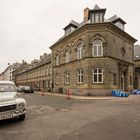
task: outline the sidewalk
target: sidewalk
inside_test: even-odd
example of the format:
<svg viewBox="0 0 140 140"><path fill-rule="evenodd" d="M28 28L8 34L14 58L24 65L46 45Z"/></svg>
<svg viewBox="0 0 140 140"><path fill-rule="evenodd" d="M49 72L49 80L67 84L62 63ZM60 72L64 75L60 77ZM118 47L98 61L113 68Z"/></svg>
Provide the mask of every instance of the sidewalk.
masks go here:
<svg viewBox="0 0 140 140"><path fill-rule="evenodd" d="M70 95L70 99L74 99L87 100L110 100L115 98L112 96L86 96L82 95L84 96L80 95ZM48 96L57 96L67 98L67 95L65 94L56 93L52 93L44 92L45 93L39 92L34 92L43 96L47 95Z"/></svg>

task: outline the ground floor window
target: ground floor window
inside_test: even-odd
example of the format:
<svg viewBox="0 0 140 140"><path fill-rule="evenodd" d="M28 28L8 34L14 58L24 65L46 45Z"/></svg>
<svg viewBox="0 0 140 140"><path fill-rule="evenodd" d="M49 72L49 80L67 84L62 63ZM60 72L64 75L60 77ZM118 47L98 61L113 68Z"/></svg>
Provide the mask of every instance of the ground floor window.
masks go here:
<svg viewBox="0 0 140 140"><path fill-rule="evenodd" d="M101 68L94 68L93 71L93 83L103 83L103 69Z"/></svg>
<svg viewBox="0 0 140 140"><path fill-rule="evenodd" d="M70 73L69 72L65 72L65 84L69 84L70 82Z"/></svg>
<svg viewBox="0 0 140 140"><path fill-rule="evenodd" d="M77 72L77 83L83 83L84 79L84 76L83 69L79 69Z"/></svg>
<svg viewBox="0 0 140 140"><path fill-rule="evenodd" d="M116 85L117 84L116 79L116 74L113 74L113 85Z"/></svg>
<svg viewBox="0 0 140 140"><path fill-rule="evenodd" d="M130 78L130 85L133 85L133 80L131 75Z"/></svg>

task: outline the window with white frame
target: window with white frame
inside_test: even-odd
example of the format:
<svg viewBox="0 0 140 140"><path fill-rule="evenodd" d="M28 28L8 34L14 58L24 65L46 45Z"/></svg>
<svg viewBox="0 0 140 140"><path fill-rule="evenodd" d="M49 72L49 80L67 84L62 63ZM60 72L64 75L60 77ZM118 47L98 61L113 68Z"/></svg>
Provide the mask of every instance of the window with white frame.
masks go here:
<svg viewBox="0 0 140 140"><path fill-rule="evenodd" d="M82 59L84 55L84 52L83 45L84 44L80 43L77 48L77 59Z"/></svg>
<svg viewBox="0 0 140 140"><path fill-rule="evenodd" d="M65 56L65 63L69 63L70 61L70 54L69 50L67 50Z"/></svg>
<svg viewBox="0 0 140 140"><path fill-rule="evenodd" d="M46 75L48 75L48 66L46 69Z"/></svg>
<svg viewBox="0 0 140 140"><path fill-rule="evenodd" d="M56 56L56 65L57 67L60 63L60 55L58 53Z"/></svg>
<svg viewBox="0 0 140 140"><path fill-rule="evenodd" d="M93 57L96 57L103 56L103 48L102 41L98 40L94 40L96 41L93 41L93 45L92 50Z"/></svg>
<svg viewBox="0 0 140 140"><path fill-rule="evenodd" d="M52 70L50 65L49 70L49 74L51 75L52 74Z"/></svg>
<svg viewBox="0 0 140 140"><path fill-rule="evenodd" d="M91 22L94 23L104 22L103 21L103 17L104 19L103 14L104 13L95 13L97 14L92 14L91 18Z"/></svg>
<svg viewBox="0 0 140 140"><path fill-rule="evenodd" d="M65 84L69 84L70 82L70 73L69 72L65 72Z"/></svg>
<svg viewBox="0 0 140 140"><path fill-rule="evenodd" d="M55 82L56 84L60 84L60 77L59 73L56 73L55 76Z"/></svg>
<svg viewBox="0 0 140 140"><path fill-rule="evenodd" d="M79 69L77 72L77 83L83 83L84 79L84 76L83 69Z"/></svg>
<svg viewBox="0 0 140 140"><path fill-rule="evenodd" d="M103 69L101 68L94 68L93 71L93 83L103 83Z"/></svg>

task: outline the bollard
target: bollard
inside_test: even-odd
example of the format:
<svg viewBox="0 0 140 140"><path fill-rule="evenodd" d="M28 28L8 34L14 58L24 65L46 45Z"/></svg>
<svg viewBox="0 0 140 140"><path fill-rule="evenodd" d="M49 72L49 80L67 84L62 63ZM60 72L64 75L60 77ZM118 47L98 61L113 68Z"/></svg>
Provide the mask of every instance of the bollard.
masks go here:
<svg viewBox="0 0 140 140"><path fill-rule="evenodd" d="M71 99L70 96L70 90L67 90L67 99Z"/></svg>
<svg viewBox="0 0 140 140"><path fill-rule="evenodd" d="M44 96L45 94L45 90L42 88L40 89L41 91L40 95Z"/></svg>

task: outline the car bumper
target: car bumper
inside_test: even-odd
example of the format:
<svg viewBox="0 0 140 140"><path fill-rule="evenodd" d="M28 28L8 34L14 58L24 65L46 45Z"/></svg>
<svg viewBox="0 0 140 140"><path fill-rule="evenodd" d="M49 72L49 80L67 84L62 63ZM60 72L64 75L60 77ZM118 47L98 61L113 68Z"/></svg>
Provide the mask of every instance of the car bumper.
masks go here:
<svg viewBox="0 0 140 140"><path fill-rule="evenodd" d="M24 110L17 112L16 110L3 112L0 112L0 120L4 120L13 118L17 118L22 115L25 114L26 114L26 109L22 109Z"/></svg>

